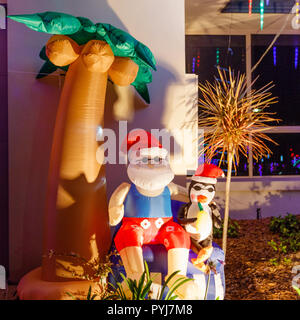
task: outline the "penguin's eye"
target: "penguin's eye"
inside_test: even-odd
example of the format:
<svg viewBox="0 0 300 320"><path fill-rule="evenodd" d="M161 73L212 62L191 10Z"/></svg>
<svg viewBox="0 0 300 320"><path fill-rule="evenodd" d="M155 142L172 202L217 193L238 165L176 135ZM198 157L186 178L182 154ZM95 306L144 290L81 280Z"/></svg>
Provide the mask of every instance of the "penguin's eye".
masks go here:
<svg viewBox="0 0 300 320"><path fill-rule="evenodd" d="M194 190L199 191L201 190L201 187L199 186L194 186Z"/></svg>

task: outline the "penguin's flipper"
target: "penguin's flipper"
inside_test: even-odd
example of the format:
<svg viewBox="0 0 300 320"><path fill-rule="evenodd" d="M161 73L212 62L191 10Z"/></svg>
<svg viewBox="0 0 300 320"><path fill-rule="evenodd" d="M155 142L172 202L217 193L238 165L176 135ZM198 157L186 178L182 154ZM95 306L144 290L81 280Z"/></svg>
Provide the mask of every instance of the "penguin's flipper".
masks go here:
<svg viewBox="0 0 300 320"><path fill-rule="evenodd" d="M187 213L189 208L191 204L190 203L182 205L178 212L177 219L180 224L183 225L194 223L197 219L198 218L187 218Z"/></svg>
<svg viewBox="0 0 300 320"><path fill-rule="evenodd" d="M222 220L221 215L219 211L215 202L211 202L209 205L211 209L213 224L215 228L221 228L222 224Z"/></svg>

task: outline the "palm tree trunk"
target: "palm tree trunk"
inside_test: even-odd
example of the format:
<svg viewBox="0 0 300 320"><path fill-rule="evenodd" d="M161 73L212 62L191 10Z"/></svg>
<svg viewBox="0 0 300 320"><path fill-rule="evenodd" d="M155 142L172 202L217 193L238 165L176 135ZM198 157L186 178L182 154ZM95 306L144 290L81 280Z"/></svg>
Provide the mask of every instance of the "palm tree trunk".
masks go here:
<svg viewBox="0 0 300 320"><path fill-rule="evenodd" d="M228 219L229 221L229 211L230 191L230 187L232 170L233 156L233 150L231 146L228 151L227 160L227 176L226 180L225 199L225 207L224 220L223 231L222 248L224 252L224 255L226 255L227 241Z"/></svg>
<svg viewBox="0 0 300 320"><path fill-rule="evenodd" d="M108 211L106 193L105 166L97 161L96 155L99 144L96 138L97 128L104 126L104 105L108 74L87 70L80 58L71 64L67 73L59 104L52 146L49 170L47 195L45 212L44 239L42 271L42 279L48 281L59 281L74 280L78 275L89 274L90 270L86 261L101 258L106 254L110 246L110 231L108 221ZM83 258L74 257L74 253Z"/></svg>

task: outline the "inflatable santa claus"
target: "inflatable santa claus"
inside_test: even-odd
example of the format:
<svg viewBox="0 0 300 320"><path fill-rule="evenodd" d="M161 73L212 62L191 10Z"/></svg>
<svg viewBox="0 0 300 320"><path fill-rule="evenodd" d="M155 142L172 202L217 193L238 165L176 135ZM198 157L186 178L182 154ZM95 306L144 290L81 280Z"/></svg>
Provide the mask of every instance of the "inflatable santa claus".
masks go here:
<svg viewBox="0 0 300 320"><path fill-rule="evenodd" d="M185 189L171 182L175 176L171 170L168 159L168 153L154 136L143 130L135 130L130 132L121 147L121 151L127 155L129 164L127 171L130 183L122 183L113 193L109 202L109 215L110 223L113 227L122 222L121 226L114 239L115 245L121 257L128 278L138 281L144 271L144 266L142 246L146 244L163 244L168 252L168 278L175 270L180 272L167 284L171 286L180 277L186 276L190 245L190 235L177 223L173 221L171 206L171 199L188 202L189 198ZM192 280L185 283L177 289L176 293L180 299L198 299L198 289L195 282ZM128 290L124 282L124 289Z"/></svg>

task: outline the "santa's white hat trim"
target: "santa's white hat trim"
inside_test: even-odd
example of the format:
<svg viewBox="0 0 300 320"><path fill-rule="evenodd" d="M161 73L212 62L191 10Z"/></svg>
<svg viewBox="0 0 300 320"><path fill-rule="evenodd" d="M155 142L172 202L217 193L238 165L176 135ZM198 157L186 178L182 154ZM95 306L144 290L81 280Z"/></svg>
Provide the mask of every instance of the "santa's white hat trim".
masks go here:
<svg viewBox="0 0 300 320"><path fill-rule="evenodd" d="M217 179L215 178L207 177L199 176L195 176L195 175L192 177L192 181L201 182L209 184L215 184L217 183Z"/></svg>
<svg viewBox="0 0 300 320"><path fill-rule="evenodd" d="M167 156L168 152L166 149L158 147L153 147L151 148L146 148L140 149L140 155L143 156L147 156L154 157L158 156L164 158Z"/></svg>
<svg viewBox="0 0 300 320"><path fill-rule="evenodd" d="M219 177L223 177L225 176L223 170L217 166L213 164L205 163L201 164L200 164L192 178L193 181L205 183L210 184L216 184L217 182L217 178Z"/></svg>
<svg viewBox="0 0 300 320"><path fill-rule="evenodd" d="M132 161L140 159L147 156L147 157L151 158L158 157L165 159L168 154L168 152L166 149L158 147L154 147L150 148L144 148L137 150L133 150L128 152L128 157L129 161Z"/></svg>

